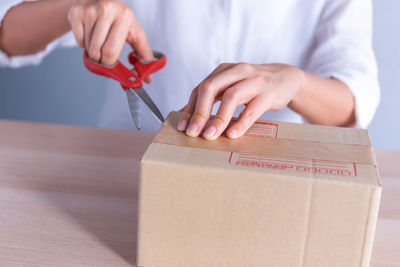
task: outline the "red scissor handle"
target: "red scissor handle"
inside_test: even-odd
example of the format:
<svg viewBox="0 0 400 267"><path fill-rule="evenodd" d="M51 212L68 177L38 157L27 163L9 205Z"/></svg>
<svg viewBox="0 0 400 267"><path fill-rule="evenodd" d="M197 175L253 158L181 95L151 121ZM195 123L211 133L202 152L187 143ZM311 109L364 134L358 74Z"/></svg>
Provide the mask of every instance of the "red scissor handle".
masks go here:
<svg viewBox="0 0 400 267"><path fill-rule="evenodd" d="M165 66L166 64L166 59L165 55L160 52L154 51L153 50L153 55L154 59L152 60L144 60L138 56L135 52L130 53L129 55L129 59L130 63L134 66L140 78L142 79L159 70Z"/></svg>
<svg viewBox="0 0 400 267"><path fill-rule="evenodd" d="M143 83L143 78L148 76L152 73L157 71L164 67L166 63L166 57L161 53L157 52L153 52L155 59L150 61L143 61L140 57L133 53L129 54L129 60L134 66L135 71L136 70L137 74L129 69L119 61L112 65L105 65L94 61L90 59L86 51L84 51L83 56L83 62L87 69L96 74L114 79L120 83L122 88L125 90L129 88L137 88L142 87Z"/></svg>

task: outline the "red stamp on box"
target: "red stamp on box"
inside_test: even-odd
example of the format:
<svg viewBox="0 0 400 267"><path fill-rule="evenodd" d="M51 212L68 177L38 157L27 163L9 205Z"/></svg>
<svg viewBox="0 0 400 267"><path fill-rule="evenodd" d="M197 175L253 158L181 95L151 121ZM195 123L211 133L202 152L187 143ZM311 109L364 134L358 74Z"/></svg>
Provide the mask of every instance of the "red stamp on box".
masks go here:
<svg viewBox="0 0 400 267"><path fill-rule="evenodd" d="M229 163L236 166L242 166L258 168L264 168L285 171L289 171L305 173L340 176L357 177L356 163L331 161L306 159L282 157L245 153L241 153L231 152L229 159Z"/></svg>
<svg viewBox="0 0 400 267"><path fill-rule="evenodd" d="M247 136L266 137L273 138L277 138L278 134L278 124L266 122L255 122L248 130L245 134Z"/></svg>

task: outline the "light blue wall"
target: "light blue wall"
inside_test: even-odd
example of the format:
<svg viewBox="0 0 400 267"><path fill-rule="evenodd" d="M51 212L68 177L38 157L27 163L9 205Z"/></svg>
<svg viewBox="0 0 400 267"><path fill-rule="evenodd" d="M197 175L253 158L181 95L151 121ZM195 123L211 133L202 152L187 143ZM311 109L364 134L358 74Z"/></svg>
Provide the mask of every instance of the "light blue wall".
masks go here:
<svg viewBox="0 0 400 267"><path fill-rule="evenodd" d="M82 50L78 48L59 49L54 52L44 59L43 63L39 66L25 67L18 69L0 69L0 118L4 118L55 123L72 124L96 126L105 95L104 78L90 73L83 65L81 60Z"/></svg>
<svg viewBox="0 0 400 267"><path fill-rule="evenodd" d="M400 149L400 15L399 17L400 4L400 0L374 0L374 47L378 62L381 90L381 102L374 119L369 128L373 143L375 147L387 149Z"/></svg>
<svg viewBox="0 0 400 267"><path fill-rule="evenodd" d="M17 70L5 69L0 69L0 118L5 118L36 121L95 126L104 100L105 93L104 78L93 75L86 70L81 62L81 48L60 49L48 56L39 67L25 67ZM375 148L400 149L400 39L400 18L399 14L400 0L374 0L374 13L375 17L374 26L374 45L379 66L382 91L381 103L374 120L369 128Z"/></svg>

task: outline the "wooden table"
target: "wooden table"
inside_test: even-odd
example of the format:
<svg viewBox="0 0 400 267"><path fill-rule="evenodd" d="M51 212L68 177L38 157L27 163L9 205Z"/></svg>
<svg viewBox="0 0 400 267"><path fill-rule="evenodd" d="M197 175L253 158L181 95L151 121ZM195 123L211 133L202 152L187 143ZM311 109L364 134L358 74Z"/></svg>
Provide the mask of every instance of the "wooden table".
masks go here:
<svg viewBox="0 0 400 267"><path fill-rule="evenodd" d="M109 130L90 128L8 121L0 121L0 266L135 266L136 250L136 222L137 198L138 161L153 137L153 133ZM400 266L400 152L384 151L377 151L378 159L384 187L373 258L373 266Z"/></svg>

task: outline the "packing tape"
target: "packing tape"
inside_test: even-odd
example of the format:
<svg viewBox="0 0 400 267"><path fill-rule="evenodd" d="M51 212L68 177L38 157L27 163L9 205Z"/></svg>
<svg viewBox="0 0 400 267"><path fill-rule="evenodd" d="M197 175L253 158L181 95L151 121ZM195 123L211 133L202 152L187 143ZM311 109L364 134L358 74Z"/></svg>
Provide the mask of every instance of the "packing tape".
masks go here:
<svg viewBox="0 0 400 267"><path fill-rule="evenodd" d="M157 143L187 147L210 150L214 150L230 152L238 152L255 154L273 156L320 160L348 162L360 164L368 164L377 166L375 156L371 146L360 145L338 144L289 139L273 138L254 136L244 136L238 139L232 139L222 136L214 141L209 141L202 138L195 138L186 136L183 132L178 132L176 129L180 114L175 112L170 114L168 118L157 134L153 142Z"/></svg>

